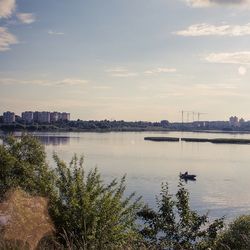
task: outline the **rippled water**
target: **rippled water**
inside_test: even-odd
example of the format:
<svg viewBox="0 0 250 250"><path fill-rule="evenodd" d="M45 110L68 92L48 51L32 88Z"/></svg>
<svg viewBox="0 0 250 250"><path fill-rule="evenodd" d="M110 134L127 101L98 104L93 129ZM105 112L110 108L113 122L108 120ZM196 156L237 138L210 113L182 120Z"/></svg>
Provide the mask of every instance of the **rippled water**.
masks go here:
<svg viewBox="0 0 250 250"><path fill-rule="evenodd" d="M246 138L250 139L250 135L242 135L203 133L184 133L180 132L160 133L155 133L145 132L135 133L131 132L127 133L38 133L34 134L45 144L49 162L53 165L51 157L54 150L59 156L68 162L75 152L79 155L83 153L85 157L85 166L88 169L98 166L99 170L106 181L120 177L124 174L127 174L127 192L137 191L138 195L142 195L145 202L149 203L151 206L155 206L155 195L159 194L160 188L162 182L168 182L172 193L176 192L179 179L178 176L180 172L188 171L197 175L197 181L185 184L190 192L192 207L200 212L205 212L209 211L210 216L215 217L226 215L228 220L240 214L250 212L250 145L215 144L207 143L169 142L158 142L144 141L144 136L166 136L183 137L220 138Z"/></svg>

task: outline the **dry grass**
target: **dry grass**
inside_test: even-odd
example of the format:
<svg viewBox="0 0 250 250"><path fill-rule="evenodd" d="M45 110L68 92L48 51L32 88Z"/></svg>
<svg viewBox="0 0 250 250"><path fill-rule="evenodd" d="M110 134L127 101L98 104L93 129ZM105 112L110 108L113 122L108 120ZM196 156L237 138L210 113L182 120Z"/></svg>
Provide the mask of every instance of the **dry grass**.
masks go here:
<svg viewBox="0 0 250 250"><path fill-rule="evenodd" d="M8 192L4 201L0 205L0 220L1 230L2 244L6 244L15 247L15 245L20 249L27 249L27 244L30 250L35 250L40 240L45 236L50 234L54 231L54 227L48 213L48 200L42 197L33 197L29 195L23 191L19 189L15 189Z"/></svg>

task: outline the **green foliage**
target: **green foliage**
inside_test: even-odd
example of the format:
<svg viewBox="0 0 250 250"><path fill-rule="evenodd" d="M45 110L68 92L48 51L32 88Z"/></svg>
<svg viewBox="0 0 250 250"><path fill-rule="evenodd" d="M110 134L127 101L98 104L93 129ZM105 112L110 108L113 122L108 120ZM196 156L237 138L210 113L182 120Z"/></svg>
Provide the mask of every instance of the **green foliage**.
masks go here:
<svg viewBox="0 0 250 250"><path fill-rule="evenodd" d="M146 239L150 247L154 246L157 249L206 249L214 246L219 231L223 226L223 218L216 220L212 223L208 223L208 215L199 216L196 212L191 210L189 204L189 194L180 181L178 193L176 195L176 200L173 199L173 195L169 194L169 189L167 184L162 186L162 190L160 196L157 200L158 210L155 211L145 206L138 214L145 224L141 230L142 236Z"/></svg>
<svg viewBox="0 0 250 250"><path fill-rule="evenodd" d="M241 216L231 223L228 227L221 235L216 245L216 249L221 250L243 250L250 249L250 215L243 215L245 216Z"/></svg>
<svg viewBox="0 0 250 250"><path fill-rule="evenodd" d="M108 185L104 184L96 168L86 175L83 166L83 157L78 160L76 156L72 159L69 167L54 154L54 158L57 165L57 174L56 185L58 192L52 204L51 214L54 219L58 233L66 233L67 238L77 238L81 245L88 249L103 249L110 248L111 244L116 245L122 244L137 237L135 223L137 212L141 206L139 199L131 202L135 195L133 192L128 198L123 199L125 188L125 176L118 183L115 179Z"/></svg>
<svg viewBox="0 0 250 250"><path fill-rule="evenodd" d="M141 205L140 198L136 199L134 192L128 198L123 198L125 189L125 176L120 181L114 180L108 185L104 184L98 171L95 169L86 174L83 165L83 157L78 160L75 155L68 166L55 155L54 156L56 166L53 170L46 164L46 156L44 148L36 139L30 136L25 135L18 139L9 136L0 147L0 197L3 198L5 193L11 188L19 187L25 191L34 195L41 195L49 198L50 210L51 217L54 222L59 240L67 245L70 243L70 248L77 249L109 249L116 248L135 241L138 237L135 220Z"/></svg>
<svg viewBox="0 0 250 250"><path fill-rule="evenodd" d="M223 249L250 249L250 216L243 216L234 221L224 232L220 233L224 223L222 218L209 223L207 215L199 215L189 207L189 194L180 181L178 193L174 196L169 193L168 185L163 185L160 195L157 199L157 211L151 209L146 206L142 209L140 199L136 199L134 193L124 199L125 185L125 176L120 181L114 180L108 184L104 183L96 168L86 174L83 164L83 158L74 157L68 166L54 154L54 158L56 165L54 169L50 168L46 162L46 156L44 148L34 137L24 135L20 138L8 137L0 147L0 200L9 189L19 187L30 194L48 197L50 202L50 214L56 228L56 235L50 240L44 240L42 249L145 249L144 244L150 249ZM140 223L141 229L137 228L138 215L144 224ZM7 246L5 241L2 245L0 238L0 246Z"/></svg>
<svg viewBox="0 0 250 250"><path fill-rule="evenodd" d="M0 145L0 198L3 198L4 194L11 188L20 187L25 191L34 194L45 196L53 191L53 180L54 176L53 172L49 167L46 162L46 156L43 145L42 145L33 137L27 135L23 135L19 141L13 137L8 137L4 140L3 145Z"/></svg>

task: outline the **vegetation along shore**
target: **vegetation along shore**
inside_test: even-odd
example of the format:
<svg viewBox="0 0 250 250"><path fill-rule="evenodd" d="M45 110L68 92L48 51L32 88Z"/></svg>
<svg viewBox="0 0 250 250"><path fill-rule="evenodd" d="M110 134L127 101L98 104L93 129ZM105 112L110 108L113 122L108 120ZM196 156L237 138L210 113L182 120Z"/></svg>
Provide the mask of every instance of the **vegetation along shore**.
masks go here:
<svg viewBox="0 0 250 250"><path fill-rule="evenodd" d="M68 165L54 153L55 168L50 167L47 162L44 147L38 140L30 136L24 135L20 138L8 137L4 139L3 143L0 147L0 232L0 249L7 249L101 249L181 249L185 250L198 249L250 249L250 216L242 215L227 226L223 217L210 221L207 214L200 215L190 207L189 194L182 182L179 183L178 190L175 195L170 194L167 182L162 185L162 190L157 199L157 207L153 209L143 202L143 197L139 197L134 193L125 198L126 181L124 176L119 180L115 179L109 183L105 183L96 168L89 172L85 172L83 159L73 155L72 162Z"/></svg>

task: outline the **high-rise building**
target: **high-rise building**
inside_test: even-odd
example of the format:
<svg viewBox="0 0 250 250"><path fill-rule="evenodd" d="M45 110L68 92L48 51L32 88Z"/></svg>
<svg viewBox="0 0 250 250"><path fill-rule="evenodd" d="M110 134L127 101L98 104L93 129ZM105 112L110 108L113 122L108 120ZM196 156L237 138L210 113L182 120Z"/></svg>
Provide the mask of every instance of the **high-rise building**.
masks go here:
<svg viewBox="0 0 250 250"><path fill-rule="evenodd" d="M7 111L8 112L4 112L3 115L2 119L4 123L12 123L18 121L16 122L34 123L32 122L39 123L51 123L59 121L69 121L70 119L70 113L64 112L59 112L53 111L55 112L41 111L34 111L36 112L30 111L26 111L22 112L21 117L20 116L16 116L15 113Z"/></svg>
<svg viewBox="0 0 250 250"><path fill-rule="evenodd" d="M62 114L61 112L61 120L64 121L69 121L70 119L70 113L63 112Z"/></svg>
<svg viewBox="0 0 250 250"><path fill-rule="evenodd" d="M234 127L238 127L239 125L239 121L238 117L234 116L231 116L229 119L229 121L230 125Z"/></svg>
<svg viewBox="0 0 250 250"><path fill-rule="evenodd" d="M38 112L38 122L41 123L50 123L50 112L44 111L40 112Z"/></svg>
<svg viewBox="0 0 250 250"><path fill-rule="evenodd" d="M56 122L59 120L60 113L58 112L51 112L50 115L50 122L53 122L51 123Z"/></svg>
<svg viewBox="0 0 250 250"><path fill-rule="evenodd" d="M3 122L6 123L14 123L15 121L15 113L14 112L6 111L8 112L4 112L3 115Z"/></svg>
<svg viewBox="0 0 250 250"><path fill-rule="evenodd" d="M22 120L26 122L27 123L32 123L33 121L33 114L35 114L31 111L24 111L26 112L22 112Z"/></svg>
<svg viewBox="0 0 250 250"><path fill-rule="evenodd" d="M38 121L38 113L40 112L36 111L33 113L33 121L37 123Z"/></svg>

